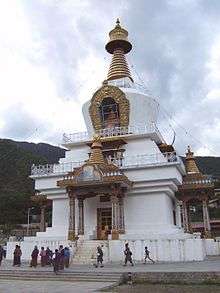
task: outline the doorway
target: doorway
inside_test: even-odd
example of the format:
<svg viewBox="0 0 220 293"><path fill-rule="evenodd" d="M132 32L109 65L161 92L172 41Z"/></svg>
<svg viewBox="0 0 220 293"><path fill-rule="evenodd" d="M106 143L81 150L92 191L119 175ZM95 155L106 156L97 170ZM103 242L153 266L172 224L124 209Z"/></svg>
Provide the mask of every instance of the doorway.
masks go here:
<svg viewBox="0 0 220 293"><path fill-rule="evenodd" d="M112 208L98 208L97 211L97 239L100 240L106 240L108 239L108 235L111 233L112 223Z"/></svg>

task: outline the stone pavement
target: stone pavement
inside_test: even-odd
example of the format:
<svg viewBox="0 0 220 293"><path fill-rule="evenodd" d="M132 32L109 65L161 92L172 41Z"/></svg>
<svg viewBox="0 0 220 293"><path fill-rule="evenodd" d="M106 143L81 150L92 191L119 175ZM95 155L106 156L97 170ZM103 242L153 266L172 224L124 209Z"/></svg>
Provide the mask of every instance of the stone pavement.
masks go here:
<svg viewBox="0 0 220 293"><path fill-rule="evenodd" d="M69 268L64 270L67 272L95 272L93 271L102 272L112 272L116 273L133 272L211 272L209 271L216 272L220 272L220 256L216 256L214 257L210 257L203 261L186 262L164 263L160 262L153 264L149 262L145 265L141 263L136 263L134 267L131 267L129 264L125 267L123 267L122 263L110 263L105 265L104 268L95 268L91 265L73 265ZM29 268L28 263L22 263L21 267L13 267L11 261L3 260L0 270L28 270L35 271L33 270L42 271L52 271L52 267L45 267L43 268L39 265L36 269L32 268Z"/></svg>
<svg viewBox="0 0 220 293"><path fill-rule="evenodd" d="M119 276L126 272L130 272L135 275L142 277L144 272L144 279L147 277L151 278L151 274L174 274L171 272L179 272L178 274L182 274L181 272L185 272L186 278L192 277L200 272L201 275L208 274L205 272L213 272L213 274L220 274L220 256L217 257L210 257L204 261L198 262L158 263L154 264L148 263L146 265L139 263L132 267L131 266L123 267L121 263L112 263L106 264L104 268L95 268L91 265L72 265L70 268L66 269L57 276L52 273L52 267L44 267L30 268L27 262L23 262L21 267L13 267L11 261L3 260L2 266L0 268L0 293L59 293L63 292L68 293L81 292L79 293L90 292L100 292L100 289L117 283L117 280L114 280L114 274ZM16 276L9 277L12 273Z"/></svg>
<svg viewBox="0 0 220 293"><path fill-rule="evenodd" d="M47 281L23 280L0 280L0 293L79 293L98 292L102 288L110 285L109 283L95 282L79 282L57 281Z"/></svg>

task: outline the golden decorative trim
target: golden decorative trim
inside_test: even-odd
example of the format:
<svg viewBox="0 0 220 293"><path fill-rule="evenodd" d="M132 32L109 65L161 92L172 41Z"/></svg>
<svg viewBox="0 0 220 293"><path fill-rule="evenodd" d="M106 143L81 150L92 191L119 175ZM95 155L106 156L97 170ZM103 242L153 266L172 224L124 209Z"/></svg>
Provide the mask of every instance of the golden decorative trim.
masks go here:
<svg viewBox="0 0 220 293"><path fill-rule="evenodd" d="M68 240L73 241L75 241L77 237L76 236L74 231L69 230L68 233Z"/></svg>
<svg viewBox="0 0 220 293"><path fill-rule="evenodd" d="M132 82L133 80L131 76L129 68L126 60L125 55L122 49L115 49L113 55L111 63L109 69L107 77L107 80L113 80L122 78L127 77L131 79Z"/></svg>
<svg viewBox="0 0 220 293"><path fill-rule="evenodd" d="M91 100L91 104L89 108L89 112L91 120L92 120L93 128L97 131L102 129L102 124L101 117L99 109L103 100L108 97L112 97L119 106L119 114L120 126L123 127L128 127L129 123L129 119L130 107L129 102L124 93L117 87L110 85L104 85L97 91L96 91Z"/></svg>

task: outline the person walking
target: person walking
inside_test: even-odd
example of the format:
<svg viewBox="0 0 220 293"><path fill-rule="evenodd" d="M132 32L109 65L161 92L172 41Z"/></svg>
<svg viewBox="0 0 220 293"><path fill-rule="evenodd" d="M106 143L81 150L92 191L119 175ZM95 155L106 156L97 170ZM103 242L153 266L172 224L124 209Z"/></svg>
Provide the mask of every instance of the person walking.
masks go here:
<svg viewBox="0 0 220 293"><path fill-rule="evenodd" d="M96 269L100 264L100 267L104 267L103 264L103 254L104 256L103 251L103 244L102 246L98 246L97 249L97 263L95 265Z"/></svg>
<svg viewBox="0 0 220 293"><path fill-rule="evenodd" d="M41 257L41 265L43 268L46 264L46 249L45 251L44 247L41 247L40 255Z"/></svg>
<svg viewBox="0 0 220 293"><path fill-rule="evenodd" d="M60 254L58 250L59 249L55 249L55 251L53 255L52 261L54 273L57 274L58 274L60 261Z"/></svg>
<svg viewBox="0 0 220 293"><path fill-rule="evenodd" d="M125 246L124 254L125 256L124 267L125 265L126 267L128 260L133 267L134 265L134 264L132 260L132 253L128 245L128 243L126 243Z"/></svg>
<svg viewBox="0 0 220 293"><path fill-rule="evenodd" d="M21 258L22 252L19 245L16 245L15 248L13 255L14 254L13 262L13 266L20 266L21 264Z"/></svg>
<svg viewBox="0 0 220 293"><path fill-rule="evenodd" d="M0 267L2 262L2 261L4 257L4 250L2 246L0 244Z"/></svg>
<svg viewBox="0 0 220 293"><path fill-rule="evenodd" d="M147 246L145 246L145 255L144 264L146 264L146 260L149 259L154 265L155 261L154 260L150 258L150 251L149 251Z"/></svg>
<svg viewBox="0 0 220 293"><path fill-rule="evenodd" d="M36 245L34 248L34 249L31 254L31 260L30 267L35 267L36 268L37 267L37 263L39 251Z"/></svg>
<svg viewBox="0 0 220 293"><path fill-rule="evenodd" d="M51 251L49 247L47 247L46 252L46 265L51 265L52 261L53 252Z"/></svg>
<svg viewBox="0 0 220 293"><path fill-rule="evenodd" d="M74 255L74 251L72 245L69 245L70 258L69 263L71 264L73 260Z"/></svg>
<svg viewBox="0 0 220 293"><path fill-rule="evenodd" d="M65 247L64 250L64 264L65 268L68 268L69 267L70 259L70 251L68 247Z"/></svg>
<svg viewBox="0 0 220 293"><path fill-rule="evenodd" d="M60 245L59 250L59 270L64 270L64 252L63 245Z"/></svg>

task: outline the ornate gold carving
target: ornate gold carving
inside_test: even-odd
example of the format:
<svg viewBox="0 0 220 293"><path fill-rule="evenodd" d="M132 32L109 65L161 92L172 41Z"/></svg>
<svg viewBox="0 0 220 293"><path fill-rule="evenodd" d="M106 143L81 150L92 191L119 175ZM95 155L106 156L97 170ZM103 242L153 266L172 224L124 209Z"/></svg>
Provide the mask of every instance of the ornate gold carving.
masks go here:
<svg viewBox="0 0 220 293"><path fill-rule="evenodd" d="M110 85L104 85L97 91L96 91L91 100L91 104L89 108L89 113L92 121L93 127L96 131L102 129L102 124L101 117L99 109L103 100L104 99L108 97L112 97L119 106L119 112L120 126L123 127L128 127L129 123L129 119L130 107L129 102L124 93L117 87Z"/></svg>

